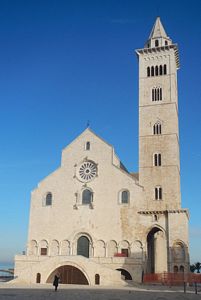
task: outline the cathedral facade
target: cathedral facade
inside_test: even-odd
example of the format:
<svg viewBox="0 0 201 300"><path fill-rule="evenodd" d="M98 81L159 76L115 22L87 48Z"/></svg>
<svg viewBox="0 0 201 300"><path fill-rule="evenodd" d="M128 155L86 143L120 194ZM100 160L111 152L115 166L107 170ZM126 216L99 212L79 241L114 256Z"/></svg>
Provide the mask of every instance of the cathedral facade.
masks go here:
<svg viewBox="0 0 201 300"><path fill-rule="evenodd" d="M181 208L178 112L177 72L179 65L178 48L167 35L159 18L157 18L148 40L143 48L136 50L139 62L139 173L130 173L122 163L115 153L114 148L88 128L62 151L61 166L39 183L37 187L32 191L27 249L26 255L15 255L15 280L30 283L49 283L53 281L54 274L58 274L62 283L74 284L105 285L125 285L129 279L141 283L144 273L181 272L189 272L188 211Z"/></svg>

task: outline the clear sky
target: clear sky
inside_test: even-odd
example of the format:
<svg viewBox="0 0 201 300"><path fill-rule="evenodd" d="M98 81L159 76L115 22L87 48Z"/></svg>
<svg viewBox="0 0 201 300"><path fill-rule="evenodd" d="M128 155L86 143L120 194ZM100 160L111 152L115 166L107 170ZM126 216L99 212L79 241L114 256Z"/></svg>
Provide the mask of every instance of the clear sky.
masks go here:
<svg viewBox="0 0 201 300"><path fill-rule="evenodd" d="M169 1L99 0L70 0L23 0L0 0L0 8L0 151L0 262L12 262L14 255L26 249L30 199L31 190L35 188L38 182L58 167L60 163L61 150L86 128L87 120L95 132L115 147L117 154L130 171L138 171L138 64L134 49L143 47L157 16L159 15L167 33L179 46L181 68L178 73L181 162L181 175L182 207L190 209L190 236L191 262L201 261L201 198L199 189L201 168L201 113L201 18L201 1Z"/></svg>

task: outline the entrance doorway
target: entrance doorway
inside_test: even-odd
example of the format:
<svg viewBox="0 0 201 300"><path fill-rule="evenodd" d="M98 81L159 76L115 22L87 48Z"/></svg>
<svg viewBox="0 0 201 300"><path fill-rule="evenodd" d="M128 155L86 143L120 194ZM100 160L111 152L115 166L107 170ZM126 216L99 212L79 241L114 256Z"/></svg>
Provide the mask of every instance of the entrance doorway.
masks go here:
<svg viewBox="0 0 201 300"><path fill-rule="evenodd" d="M77 268L73 266L67 265L57 268L49 277L48 276L47 283L52 283L55 275L57 274L59 276L61 284L74 284L85 285L89 285L89 283L84 273Z"/></svg>
<svg viewBox="0 0 201 300"><path fill-rule="evenodd" d="M166 238L164 232L160 229L156 227L153 227L147 236L147 273L159 273L167 271L167 245Z"/></svg>

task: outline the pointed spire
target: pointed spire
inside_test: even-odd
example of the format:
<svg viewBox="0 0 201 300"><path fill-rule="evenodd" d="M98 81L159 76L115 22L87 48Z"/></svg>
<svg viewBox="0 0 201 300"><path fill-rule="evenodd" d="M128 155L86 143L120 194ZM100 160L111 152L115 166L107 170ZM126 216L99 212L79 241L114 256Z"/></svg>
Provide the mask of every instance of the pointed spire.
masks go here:
<svg viewBox="0 0 201 300"><path fill-rule="evenodd" d="M172 44L172 40L168 37L164 28L161 22L160 17L157 17L153 27L149 36L149 38L145 45L146 48L152 48L164 46Z"/></svg>
<svg viewBox="0 0 201 300"><path fill-rule="evenodd" d="M163 26L161 22L160 17L157 17L157 18L150 34L149 39L154 38L159 38L163 37L164 38L168 38L168 37Z"/></svg>

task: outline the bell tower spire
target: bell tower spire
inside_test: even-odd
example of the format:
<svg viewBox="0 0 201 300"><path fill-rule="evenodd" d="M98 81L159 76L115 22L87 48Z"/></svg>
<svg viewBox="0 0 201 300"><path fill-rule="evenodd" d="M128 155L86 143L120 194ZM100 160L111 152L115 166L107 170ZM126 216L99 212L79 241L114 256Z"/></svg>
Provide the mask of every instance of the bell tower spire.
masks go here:
<svg viewBox="0 0 201 300"><path fill-rule="evenodd" d="M168 37L164 28L161 22L160 17L157 17L157 18L152 29L148 39L145 45L145 48L151 48L165 46L172 44L172 40Z"/></svg>

